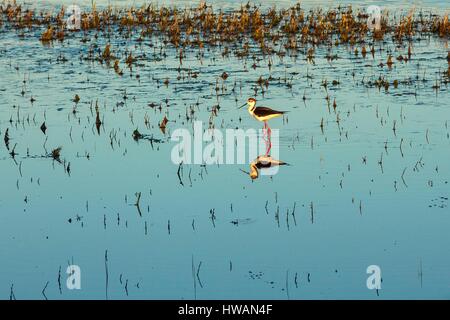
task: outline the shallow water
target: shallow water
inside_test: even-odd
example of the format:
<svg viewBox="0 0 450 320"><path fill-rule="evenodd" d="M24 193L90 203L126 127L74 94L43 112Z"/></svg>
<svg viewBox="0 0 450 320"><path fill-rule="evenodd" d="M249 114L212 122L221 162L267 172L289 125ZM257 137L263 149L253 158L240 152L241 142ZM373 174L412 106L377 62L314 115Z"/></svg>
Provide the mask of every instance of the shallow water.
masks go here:
<svg viewBox="0 0 450 320"><path fill-rule="evenodd" d="M177 52L168 46L165 56L159 52L158 39L146 39L136 47L136 41L111 38L112 51L119 57L129 48L140 59L132 71L121 61L124 76L118 76L111 67L85 60L92 42L102 51L107 41L101 38L82 43L82 33L46 47L38 40L42 30L32 30L24 38L2 25L0 35L0 136L8 130L10 151L3 144L0 148L0 260L0 298L9 298L12 284L16 299L43 299L42 288L49 299L106 298L105 250L108 256L108 298L145 299L271 299L360 298L365 299L450 298L449 213L448 205L450 172L449 97L447 84L440 82L440 88L432 88L447 68L448 42L444 39L420 36L412 42L412 59L406 63L395 60L392 69L379 66L389 55L407 55L408 43L397 46L391 41L375 44L375 55L355 56L354 47L342 45L331 50L339 58L328 63L326 47L317 46L314 63L309 63L302 52L296 57L273 57L270 71L267 58L258 55L259 61L222 57L220 48L205 49L203 59L197 59L198 48L186 53L180 74ZM243 172L249 165L182 165L182 185L170 157L174 143L167 140L176 128L191 128L194 119L208 123L213 105L221 105L217 116L213 120L216 128L261 128L244 109L235 109L256 93L258 77L274 77L262 98L260 88L255 97L265 105L289 111L287 117L270 121L272 129L280 129L279 158L291 165L280 168L277 175L252 180ZM377 292L366 287L366 267L377 264L382 269L382 289ZM65 286L67 264L80 265L82 290L68 290ZM398 88L380 89L367 84L380 76L399 81ZM150 134L164 143L136 142L131 135L137 127L142 134ZM443 1L423 1L416 4L437 10L448 5ZM327 103L323 82L326 78L331 102L336 99L336 112ZM46 156L60 145L62 164ZM101 125L97 132L94 104L98 100ZM158 126L165 115L169 120L165 135ZM141 217L135 205L137 192L141 192ZM190 105L196 110L193 119L185 120ZM215 83L227 88L216 98ZM405 4L400 1L389 1L396 8ZM226 81L219 78L225 71L229 76ZM16 144L14 159L8 154ZM77 93L81 99L77 104L72 100ZM45 135L40 128L44 121L47 128ZM198 74L197 78L189 77L189 70ZM233 83L237 84L236 95L232 94ZM70 174L64 169L70 161ZM57 280L61 273L61 292ZM182 6L189 2L174 1ZM323 133L319 124L324 120Z"/></svg>

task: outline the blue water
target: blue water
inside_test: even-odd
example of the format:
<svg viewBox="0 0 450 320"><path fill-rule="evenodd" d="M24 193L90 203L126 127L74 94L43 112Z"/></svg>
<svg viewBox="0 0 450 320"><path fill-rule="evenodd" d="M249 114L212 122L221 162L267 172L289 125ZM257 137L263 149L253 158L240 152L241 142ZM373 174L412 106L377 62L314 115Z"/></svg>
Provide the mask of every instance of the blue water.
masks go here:
<svg viewBox="0 0 450 320"><path fill-rule="evenodd" d="M255 62L222 57L219 47L206 51L203 60L196 59L197 48L187 53L182 66L198 73L198 78L177 78L179 63L176 51L169 47L165 58L159 54L158 39L152 39L157 49L150 48L148 38L140 48L117 37L110 40L115 54L119 56L128 48L136 55L147 54L131 72L121 58L122 77L106 66L79 58L88 54L89 45L96 42L103 51L105 38L82 43L82 33L46 47L38 40L42 30L28 31L23 38L3 24L0 28L0 137L9 129L10 144L17 154L13 160L4 144L0 148L0 258L3 266L0 275L0 298L9 299L12 285L16 299L43 299L43 288L48 299L342 299L354 298L369 299L450 298L450 241L449 182L450 177L449 96L447 84L432 88L447 68L448 40L428 36L412 42L412 59L408 63L395 61L392 70L379 66L391 51L395 57L408 51L408 41L398 46L389 40L375 45L375 56L354 56L354 47L342 45L331 49L340 58L328 63L326 46L316 47L314 64L307 62L303 53L297 58L273 56L270 71L267 57ZM256 96L262 104L289 111L285 118L271 121L271 128L280 130L280 159L290 164L271 177L263 176L253 181L240 170L248 171L248 165L183 165L182 186L177 175L178 166L169 159L174 143L167 141L175 128L191 128L194 119L208 123L213 105L221 105L214 121L216 128L260 128L260 124L250 118L245 109L235 109L255 93L257 78L275 77L262 98L260 90ZM366 267L377 264L382 269L382 288L377 292L366 287ZM81 266L81 290L67 290L65 270L70 263ZM400 82L398 89L380 90L361 83L377 79L380 75ZM448 1L415 1L416 7L438 12L448 8ZM332 7L341 2L364 6L365 1L305 1L303 5ZM135 129L165 141L152 146L148 140L133 141L132 134ZM394 10L410 9L411 1L387 1L382 4ZM336 99L336 113L327 107L326 92L321 85L326 78L331 102ZM60 146L63 165L45 155ZM217 1L217 8L238 8L240 1ZM95 126L95 103L97 99L102 123L99 134ZM164 135L158 126L164 116L170 120ZM44 7L72 2L54 0L38 4ZM216 81L227 90L217 99L215 92ZM141 192L141 217L135 205L136 193ZM196 110L193 120L184 118L190 105ZM105 250L108 255L108 287L106 293ZM110 1L116 6L140 1ZM182 7L191 1L169 1ZM230 76L225 82L219 77L225 70ZM48 130L44 135L39 128L44 121ZM277 6L288 6L291 1L277 1ZM77 93L81 100L76 106L72 100ZM236 97L231 92L234 81L237 85ZM61 267L61 287L59 291L58 276ZM90 6L90 1L78 1L81 5ZM70 175L63 169L70 162ZM162 109L148 107L153 102ZM100 7L108 1L95 1ZM319 127L323 118L324 131Z"/></svg>

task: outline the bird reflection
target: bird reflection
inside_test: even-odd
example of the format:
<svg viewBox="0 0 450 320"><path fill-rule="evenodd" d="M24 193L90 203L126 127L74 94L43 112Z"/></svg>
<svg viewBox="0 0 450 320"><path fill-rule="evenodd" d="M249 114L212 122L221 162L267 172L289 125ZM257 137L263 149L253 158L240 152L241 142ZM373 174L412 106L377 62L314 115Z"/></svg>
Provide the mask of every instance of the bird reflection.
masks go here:
<svg viewBox="0 0 450 320"><path fill-rule="evenodd" d="M283 162L284 161L273 159L269 154L268 156L264 155L259 155L255 160L250 163L250 172L248 172L241 170L242 171L248 174L251 178L253 180L257 179L259 176L259 171L283 165L287 165L287 163Z"/></svg>

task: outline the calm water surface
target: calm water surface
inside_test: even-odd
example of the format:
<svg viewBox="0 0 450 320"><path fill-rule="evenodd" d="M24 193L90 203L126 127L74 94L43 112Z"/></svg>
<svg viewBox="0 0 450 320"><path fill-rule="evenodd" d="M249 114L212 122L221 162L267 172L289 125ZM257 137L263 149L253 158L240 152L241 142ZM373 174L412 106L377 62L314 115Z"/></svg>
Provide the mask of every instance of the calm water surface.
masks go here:
<svg viewBox="0 0 450 320"><path fill-rule="evenodd" d="M135 40L110 39L114 53L121 57L127 49L142 57L132 71L121 60L122 78L105 65L84 60L92 42L102 51L107 41L101 37L82 44L80 34L46 47L38 40L42 30L32 30L23 38L3 25L0 30L0 133L2 140L8 128L10 151L3 144L0 148L0 260L0 298L9 299L12 284L16 299L43 299L42 288L49 299L105 299L105 250L108 254L108 298L159 299L280 299L361 298L365 299L450 298L450 214L448 206L450 170L449 91L445 84L432 88L447 68L448 42L435 37L422 37L412 43L413 58L407 63L395 60L392 70L382 66L390 52L394 57L407 54L408 43L398 46L391 41L375 45L375 56L354 55L354 47L338 46L331 52L339 57L329 63L327 47L317 47L314 64L307 61L303 52L296 57L273 57L270 71L267 58L239 60L233 56L222 58L220 47L204 51L203 59L197 59L198 48L186 53L180 74L178 53L169 46L163 56L157 39L147 39L137 48ZM253 181L243 172L249 165L182 166L182 186L170 157L174 143L168 139L175 128L192 128L192 120L209 121L213 105L221 106L213 121L216 128L261 128L244 109L235 109L255 93L258 77L273 78L263 97L259 88L255 97L266 105L290 112L285 118L271 121L271 128L280 130L279 157L288 164L272 177L263 176ZM382 289L377 293L366 288L366 267L379 264L382 271ZM65 287L67 265L78 264L82 271L82 290L70 290ZM398 89L380 90L367 84L381 76L399 81ZM414 1L415 7L438 11L448 8L448 1ZM322 6L331 7L343 2L363 6L363 1L304 1L306 7ZM136 129L163 142L133 141L132 133ZM386 1L385 6L400 10L411 8L411 1ZM61 145L62 165L45 155ZM336 99L336 113L328 108L323 81L327 79L330 103ZM217 1L217 8L239 7L240 1ZM124 5L141 1L95 1L100 5ZM94 104L97 100L102 124L97 132ZM165 115L169 120L165 135L158 126ZM39 5L59 7L72 1L54 1ZM138 191L142 196L140 202L142 217L134 205ZM192 4L188 1L159 2L183 6ZM185 120L190 108L196 110L192 119ZM292 1L276 1L278 6L290 6ZM57 282L60 269L62 286L61 293ZM72 101L76 93L81 98L77 105ZM83 6L90 7L90 1L77 1ZM8 154L15 145L15 160ZM220 77L224 71L230 76L224 81ZM45 135L40 128L44 121L47 128ZM216 81L221 90L216 98ZM70 175L64 168L70 161Z"/></svg>

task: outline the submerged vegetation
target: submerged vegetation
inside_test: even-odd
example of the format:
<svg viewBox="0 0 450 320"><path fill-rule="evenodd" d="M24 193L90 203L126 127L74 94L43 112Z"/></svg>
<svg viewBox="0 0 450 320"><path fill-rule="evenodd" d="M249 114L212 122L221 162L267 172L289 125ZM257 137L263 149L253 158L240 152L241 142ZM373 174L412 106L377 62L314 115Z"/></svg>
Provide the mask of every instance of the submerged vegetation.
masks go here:
<svg viewBox="0 0 450 320"><path fill-rule="evenodd" d="M152 4L140 7L98 9L94 6L88 11L82 13L80 28L83 33L91 31L95 37L110 37L112 32L119 32L125 39L137 34L139 42L148 37L162 36L175 47L182 49L188 47L199 47L223 45L224 54L233 47L236 55L244 56L249 54L249 40L257 44L263 54L280 53L280 48L295 50L305 44L318 45L323 44L331 46L344 43L355 44L362 44L372 40L380 40L392 38L396 41L409 40L416 34L434 34L440 37L447 37L450 33L450 24L447 13L439 15L412 10L399 16L387 11L383 13L379 30L370 33L367 23L369 16L363 11L353 9L350 5L329 9L316 9L306 10L301 7L300 3L290 8L284 9L271 8L263 9L249 3L241 6L239 10L216 10L202 1L198 7L181 9L174 7L159 6ZM57 12L39 11L24 7L14 1L8 1L0 6L2 22L10 24L14 29L45 28L41 37L41 41L64 40L65 18L66 14L64 6ZM109 44L101 55L105 61L111 58Z"/></svg>
<svg viewBox="0 0 450 320"><path fill-rule="evenodd" d="M170 46L176 51L181 69L187 53L196 49L201 51L196 55L199 60L206 55L204 50L220 50L222 57L226 58L232 55L239 59L255 58L262 55L268 64L270 70L273 62L271 56L283 57L287 55L291 57L305 56L310 63L314 63L317 48L321 46L327 48L327 60L331 62L339 58L332 50L341 45L352 46L355 56L361 54L364 59L369 54L374 57L376 44L392 42L396 46L407 46L407 52L394 57L391 53L380 66L387 66L390 70L396 63L407 62L411 59L413 42L431 36L447 40L450 34L450 24L447 12L441 15L413 8L407 12L390 12L386 9L382 12L379 28L371 30L368 26L369 15L361 9L353 9L350 5L327 9L304 9L300 4L287 8L278 9L274 7L264 9L249 3L243 5L237 10L218 10L202 1L197 7L176 8L151 4L140 7L118 8L110 6L99 10L95 5L88 10L81 13L80 30L66 31L67 17L66 7L62 6L60 10L55 12L28 8L13 1L5 1L0 6L0 25L15 30L22 39L27 39L37 31L41 33L40 39L43 44L50 45L54 41L69 41L77 32L82 34L81 44L102 38L107 40L103 48L99 48L97 44L91 44L85 59L113 65L114 72L120 76L124 76L121 61L131 70L142 61L146 59L146 54L136 55L131 49L119 56L118 48L113 46L108 39L116 38L116 42L120 39L127 41L133 40L139 48L144 41L150 40L150 47L157 45L154 40L161 44L160 49L163 57ZM390 86L397 88L400 83L398 79L388 83L384 76L367 84L388 90ZM261 87L267 87L271 79L260 78L257 82ZM445 84L450 76L450 63L443 72ZM221 76L223 81L227 81L228 75L225 71ZM162 83L166 86L170 86L170 81L167 77ZM197 77L197 73L188 73L191 78Z"/></svg>

